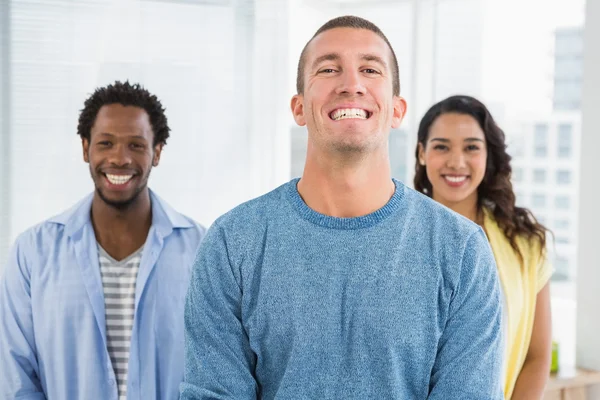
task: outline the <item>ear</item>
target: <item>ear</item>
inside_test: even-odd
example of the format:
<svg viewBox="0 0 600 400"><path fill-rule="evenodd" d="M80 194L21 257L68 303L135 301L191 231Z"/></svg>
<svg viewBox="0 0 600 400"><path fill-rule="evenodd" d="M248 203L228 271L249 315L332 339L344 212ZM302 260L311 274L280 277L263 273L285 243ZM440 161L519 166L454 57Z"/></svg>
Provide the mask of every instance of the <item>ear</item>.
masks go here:
<svg viewBox="0 0 600 400"><path fill-rule="evenodd" d="M393 105L392 128L396 129L400 126L403 119L406 113L407 107L407 103L405 99L399 96L394 96Z"/></svg>
<svg viewBox="0 0 600 400"><path fill-rule="evenodd" d="M160 143L154 146L154 154L152 163L153 167L155 167L159 165L160 158L163 146L163 145L164 144Z"/></svg>
<svg viewBox="0 0 600 400"><path fill-rule="evenodd" d="M418 143L418 161L421 166L425 166L425 163L424 148L422 144L423 143Z"/></svg>
<svg viewBox="0 0 600 400"><path fill-rule="evenodd" d="M89 163L89 140L85 138L82 138L82 146L83 156L84 162Z"/></svg>
<svg viewBox="0 0 600 400"><path fill-rule="evenodd" d="M291 109L295 122L300 126L306 126L306 120L304 114L303 95L297 94L292 97L291 104Z"/></svg>

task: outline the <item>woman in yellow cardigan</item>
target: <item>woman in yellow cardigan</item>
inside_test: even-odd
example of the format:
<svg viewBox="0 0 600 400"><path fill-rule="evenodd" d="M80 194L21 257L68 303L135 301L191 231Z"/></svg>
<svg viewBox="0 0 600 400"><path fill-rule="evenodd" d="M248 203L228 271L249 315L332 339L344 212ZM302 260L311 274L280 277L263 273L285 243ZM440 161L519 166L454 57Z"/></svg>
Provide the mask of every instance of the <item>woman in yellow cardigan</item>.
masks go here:
<svg viewBox="0 0 600 400"><path fill-rule="evenodd" d="M417 190L477 223L484 228L494 254L505 297L505 397L512 400L525 399L541 399L549 374L551 358L551 320L549 282L552 270L546 260L546 228L538 222L529 210L515 206L515 196L511 182L511 157L506 153L505 135L495 122L486 107L480 101L468 96L452 96L432 106L422 119L419 127L414 185Z"/></svg>

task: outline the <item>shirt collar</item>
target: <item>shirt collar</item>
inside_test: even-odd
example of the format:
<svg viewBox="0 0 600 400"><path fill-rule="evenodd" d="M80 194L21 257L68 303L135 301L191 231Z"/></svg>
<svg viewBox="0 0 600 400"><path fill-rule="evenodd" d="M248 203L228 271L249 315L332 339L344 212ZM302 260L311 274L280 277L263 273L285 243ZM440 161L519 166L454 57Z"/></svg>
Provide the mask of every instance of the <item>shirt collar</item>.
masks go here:
<svg viewBox="0 0 600 400"><path fill-rule="evenodd" d="M152 207L153 220L152 224L160 235L164 237L171 233L175 229L181 229L190 228L194 226L192 221L180 213L173 209L170 205L149 189L150 196ZM68 236L72 236L83 228L87 223L91 223L90 213L94 192L88 195L66 211L54 217L50 218L50 222L60 224L65 226L65 232Z"/></svg>

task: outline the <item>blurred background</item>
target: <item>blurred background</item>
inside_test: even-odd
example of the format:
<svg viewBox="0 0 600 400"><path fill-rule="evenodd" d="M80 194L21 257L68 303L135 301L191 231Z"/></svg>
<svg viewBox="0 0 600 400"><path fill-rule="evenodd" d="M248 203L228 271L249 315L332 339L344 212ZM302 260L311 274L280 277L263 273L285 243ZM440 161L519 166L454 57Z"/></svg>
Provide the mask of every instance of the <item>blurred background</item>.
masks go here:
<svg viewBox="0 0 600 400"><path fill-rule="evenodd" d="M469 94L483 100L506 133L514 170L513 179L518 205L531 208L539 220L555 233L548 252L555 269L552 284L554 337L560 344L562 365L576 365L576 323L579 217L581 169L583 60L586 2L579 0L0 0L0 275L12 242L21 231L67 208L93 189L76 130L78 115L84 100L95 88L119 80L139 82L163 101L172 131L159 167L153 170L149 185L173 206L206 226L231 208L302 174L307 139L305 128L296 126L288 107L295 90L295 74L300 50L318 27L332 17L347 14L360 15L378 24L394 47L400 63L402 94L408 101L408 114L401 128L391 132L390 145L393 176L412 186L416 126L429 105L453 94Z"/></svg>

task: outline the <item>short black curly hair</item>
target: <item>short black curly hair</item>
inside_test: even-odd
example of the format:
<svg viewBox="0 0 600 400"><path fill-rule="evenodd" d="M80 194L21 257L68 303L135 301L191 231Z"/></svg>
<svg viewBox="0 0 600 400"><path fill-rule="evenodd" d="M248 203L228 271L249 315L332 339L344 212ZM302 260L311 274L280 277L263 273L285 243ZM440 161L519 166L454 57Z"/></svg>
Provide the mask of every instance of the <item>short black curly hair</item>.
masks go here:
<svg viewBox="0 0 600 400"><path fill-rule="evenodd" d="M149 92L139 84L131 84L127 81L123 82L118 81L105 87L97 88L94 92L84 103L84 107L80 112L77 130L77 134L83 139L90 140L92 126L95 122L98 112L103 106L113 104L120 104L124 106L134 106L144 109L148 114L154 135L153 145L161 144L165 146L170 131L164 109L157 97Z"/></svg>

